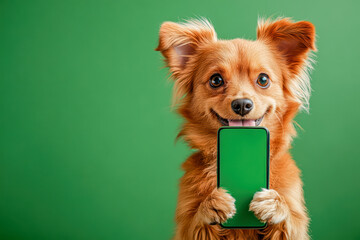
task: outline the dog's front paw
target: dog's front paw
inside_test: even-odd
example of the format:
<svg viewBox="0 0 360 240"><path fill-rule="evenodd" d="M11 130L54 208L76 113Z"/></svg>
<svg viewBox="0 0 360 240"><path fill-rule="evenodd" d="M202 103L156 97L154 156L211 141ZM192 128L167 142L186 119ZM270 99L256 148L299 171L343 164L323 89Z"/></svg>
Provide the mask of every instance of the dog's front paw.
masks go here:
<svg viewBox="0 0 360 240"><path fill-rule="evenodd" d="M234 216L236 211L235 204L235 199L228 193L223 188L218 188L213 191L200 205L199 210L200 221L205 222L203 223L214 225L212 224L222 223L226 222L226 220Z"/></svg>
<svg viewBox="0 0 360 240"><path fill-rule="evenodd" d="M262 189L262 191L255 193L254 197L250 204L250 210L257 216L259 220L273 224L277 224L282 222L289 217L290 213L289 209L285 201L275 190L270 189Z"/></svg>

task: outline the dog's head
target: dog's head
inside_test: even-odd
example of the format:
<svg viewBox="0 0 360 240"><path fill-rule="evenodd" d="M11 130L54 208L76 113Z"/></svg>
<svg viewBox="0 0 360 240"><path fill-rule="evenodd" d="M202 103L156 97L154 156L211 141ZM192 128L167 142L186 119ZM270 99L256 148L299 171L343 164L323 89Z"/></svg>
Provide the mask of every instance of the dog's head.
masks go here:
<svg viewBox="0 0 360 240"><path fill-rule="evenodd" d="M288 19L280 19L275 21L259 21L257 32L257 40L251 41L242 39L224 40L218 40L215 30L207 20L194 20L181 24L170 22L163 23L160 30L159 45L156 50L161 51L175 81L174 94L174 100L178 107L179 112L185 117L186 121L180 134L184 136L193 147L203 149L209 145L209 139L216 135L217 129L222 126L266 126L273 133L286 138L286 132L289 140L294 133L291 121L300 107L307 108L310 92L310 86L307 72L309 65L308 56L310 51L315 49L315 30L313 25L307 21L293 22Z"/></svg>

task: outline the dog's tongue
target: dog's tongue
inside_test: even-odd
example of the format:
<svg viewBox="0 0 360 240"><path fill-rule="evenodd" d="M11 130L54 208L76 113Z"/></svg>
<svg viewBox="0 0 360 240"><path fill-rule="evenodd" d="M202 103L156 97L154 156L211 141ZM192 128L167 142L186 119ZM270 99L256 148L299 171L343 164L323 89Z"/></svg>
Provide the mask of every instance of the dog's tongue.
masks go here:
<svg viewBox="0 0 360 240"><path fill-rule="evenodd" d="M229 124L229 126L255 126L255 120L228 120Z"/></svg>

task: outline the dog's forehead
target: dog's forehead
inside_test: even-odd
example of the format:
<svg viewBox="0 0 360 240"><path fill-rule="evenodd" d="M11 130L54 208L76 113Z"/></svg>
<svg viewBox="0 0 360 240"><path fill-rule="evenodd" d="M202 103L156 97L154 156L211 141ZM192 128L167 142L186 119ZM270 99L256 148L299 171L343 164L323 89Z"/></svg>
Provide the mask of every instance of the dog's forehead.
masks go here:
<svg viewBox="0 0 360 240"><path fill-rule="evenodd" d="M244 71L248 71L255 70L261 68L267 67L274 60L271 53L270 49L266 45L261 42L242 39L234 39L232 40L221 40L215 43L209 45L200 52L201 56L200 60L207 62L213 65L217 65L226 68L227 70Z"/></svg>

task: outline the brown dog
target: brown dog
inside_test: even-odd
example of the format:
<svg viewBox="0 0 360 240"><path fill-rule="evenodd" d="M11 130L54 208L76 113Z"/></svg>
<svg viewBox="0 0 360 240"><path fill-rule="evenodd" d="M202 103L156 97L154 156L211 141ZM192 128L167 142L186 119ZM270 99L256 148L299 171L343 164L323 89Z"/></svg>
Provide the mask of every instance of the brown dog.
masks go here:
<svg viewBox="0 0 360 240"><path fill-rule="evenodd" d="M162 53L175 81L174 92L174 100L178 107L178 112L186 119L178 136L183 137L190 147L199 150L189 157L182 166L185 172L181 179L176 216L177 227L175 239L297 239L301 240L308 239L308 219L304 202L300 171L288 152L292 139L296 134L292 120L300 108L307 108L310 92L310 86L308 74L311 50L315 51L315 28L309 21L293 22L289 19L259 21L256 41L240 39L226 40L218 40L212 25L204 19L180 23L166 22L161 25L158 50ZM263 190L256 193L250 205L250 209L260 219L269 225L263 230L222 229L217 223L225 221L235 213L234 199L223 189L217 189L216 173L217 131L222 125L239 126L266 126L270 132L270 190Z"/></svg>

